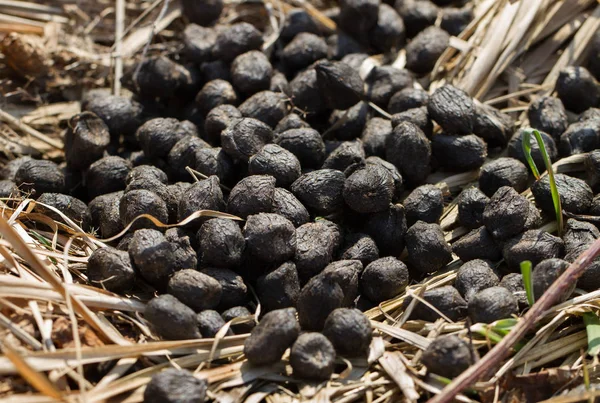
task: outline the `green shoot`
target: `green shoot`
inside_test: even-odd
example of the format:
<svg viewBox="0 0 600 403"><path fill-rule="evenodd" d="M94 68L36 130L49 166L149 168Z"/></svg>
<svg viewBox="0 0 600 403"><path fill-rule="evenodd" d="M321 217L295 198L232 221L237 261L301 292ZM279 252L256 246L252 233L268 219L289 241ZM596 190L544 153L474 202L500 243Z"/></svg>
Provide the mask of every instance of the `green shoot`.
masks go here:
<svg viewBox="0 0 600 403"><path fill-rule="evenodd" d="M588 355L595 357L600 353L600 320L597 315L593 312L587 312L583 314L583 318L586 329L588 341Z"/></svg>
<svg viewBox="0 0 600 403"><path fill-rule="evenodd" d="M525 157L536 180L540 180L540 174L531 154L531 135L533 134L538 144L539 149L543 159L549 179L550 187L558 228L559 235L561 235L563 231L563 225L562 208L559 194L556 185L553 168L546 148L541 135L538 130L532 129L527 129L523 131L522 146Z"/></svg>
<svg viewBox="0 0 600 403"><path fill-rule="evenodd" d="M523 279L524 286L526 293L528 302L530 306L533 306L535 300L533 292L532 275L532 262L527 260L520 263L520 266Z"/></svg>

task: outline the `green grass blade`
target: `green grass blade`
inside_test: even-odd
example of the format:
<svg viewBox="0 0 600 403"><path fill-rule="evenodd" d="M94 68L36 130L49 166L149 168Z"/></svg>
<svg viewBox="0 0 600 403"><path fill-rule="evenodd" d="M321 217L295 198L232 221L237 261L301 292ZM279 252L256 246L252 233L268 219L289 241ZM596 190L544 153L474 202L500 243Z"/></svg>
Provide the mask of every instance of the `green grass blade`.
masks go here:
<svg viewBox="0 0 600 403"><path fill-rule="evenodd" d="M583 314L583 318L586 329L588 341L588 354L591 356L597 356L600 352L600 320L597 315L593 312L587 312Z"/></svg>
<svg viewBox="0 0 600 403"><path fill-rule="evenodd" d="M531 134L533 134L538 144L546 169L549 179L550 189L557 222L559 236L562 235L563 229L563 222L561 201L556 184L552 164L541 135L539 131L534 129L525 129L522 139L522 145L525 156L536 179L540 178L539 172L531 155Z"/></svg>
<svg viewBox="0 0 600 403"><path fill-rule="evenodd" d="M535 163L531 154L531 138L532 130L524 130L522 138L522 147L525 157L532 172L536 180L540 178L540 174Z"/></svg>
<svg viewBox="0 0 600 403"><path fill-rule="evenodd" d="M526 293L528 302L531 307L534 304L535 300L533 292L532 275L532 262L527 260L520 263L520 266L523 279L523 283L525 288Z"/></svg>

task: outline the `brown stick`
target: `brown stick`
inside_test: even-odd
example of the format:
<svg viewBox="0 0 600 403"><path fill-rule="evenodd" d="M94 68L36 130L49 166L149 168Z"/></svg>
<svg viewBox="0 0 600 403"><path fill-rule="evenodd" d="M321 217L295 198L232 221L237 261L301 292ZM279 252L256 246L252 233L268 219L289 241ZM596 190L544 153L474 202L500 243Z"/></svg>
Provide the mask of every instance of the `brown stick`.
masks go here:
<svg viewBox="0 0 600 403"><path fill-rule="evenodd" d="M63 149L63 145L60 141L53 139L23 123L18 119L1 109L0 110L0 120L13 127L59 150Z"/></svg>
<svg viewBox="0 0 600 403"><path fill-rule="evenodd" d="M513 346L530 330L545 311L552 307L559 298L581 275L587 267L600 253L600 239L598 239L583 253L579 256L530 309L507 336L491 350L479 361L469 368L443 389L441 393L430 399L427 403L450 403L458 393L494 370L509 353Z"/></svg>

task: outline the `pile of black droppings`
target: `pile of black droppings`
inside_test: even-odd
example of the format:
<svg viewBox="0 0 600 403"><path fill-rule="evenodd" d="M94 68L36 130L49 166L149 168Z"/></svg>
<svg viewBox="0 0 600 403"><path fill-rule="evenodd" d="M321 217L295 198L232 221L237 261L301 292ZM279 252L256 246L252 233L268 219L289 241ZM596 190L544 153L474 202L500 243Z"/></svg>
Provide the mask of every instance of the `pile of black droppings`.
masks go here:
<svg viewBox="0 0 600 403"><path fill-rule="evenodd" d="M93 285L125 295L142 286L156 290L156 297L149 301L144 316L156 335L164 339L213 338L226 322L236 319L228 334L251 332L243 351L252 365L277 362L289 347L293 372L301 378L328 379L335 369L335 356L366 355L373 331L362 312L402 293L406 286L442 269L457 255L462 261L455 284L424 291L422 298L436 309L418 302L409 318L434 321L442 315L454 321L470 317L473 322L491 322L517 314L526 306L518 265L523 259L534 262L535 293L539 296L566 267L600 235L595 225L569 218L563 238L538 229L554 215L547 175L535 182L528 169L521 145L522 133L508 114L479 102L451 84L429 89L427 76L448 44L450 35L457 35L473 18L471 6L443 0L398 0L394 7L376 0L341 0L340 7L327 13L340 27L329 34L301 8L290 11L275 45L264 52L265 33L245 21L220 26L221 1L184 1L184 14L190 21L182 35L181 53L147 57L123 79L131 94L117 97L104 90L90 91L82 101L82 112L72 117L65 134L65 163L23 157L12 161L1 170L0 195L5 197L19 190L65 214L84 229L106 239L120 233L140 214L149 214L165 224L175 224L201 209L234 214L244 221L201 217L182 227L163 229L147 219L137 220L126 235L91 254L85 275ZM572 66L561 71L556 83L556 94L535 99L527 113L530 126L540 130L552 161L578 153L588 153L585 177L556 174L564 211L577 216L600 215L600 109L599 64L595 58L588 67ZM469 345L452 336L437 339L423 355L423 362L440 375L454 376L476 359ZM480 169L478 184L452 196L426 181L432 172L458 173ZM207 386L166 371L146 389L148 401L160 399L166 389L188 385L202 397ZM449 244L439 223L445 206L453 196L458 198L458 222L470 232ZM578 282L579 289L594 290L600 287L600 264L593 264ZM371 54L384 54L383 62L361 77L362 64ZM390 65L401 48L406 51L406 69ZM260 301L262 315L256 328L253 318L257 305L251 287ZM390 121L368 106L369 101L392 114ZM532 154L541 171L544 165L536 143ZM38 205L35 209L59 220L57 213ZM531 186L535 204L520 193ZM197 181L186 168L197 172Z"/></svg>

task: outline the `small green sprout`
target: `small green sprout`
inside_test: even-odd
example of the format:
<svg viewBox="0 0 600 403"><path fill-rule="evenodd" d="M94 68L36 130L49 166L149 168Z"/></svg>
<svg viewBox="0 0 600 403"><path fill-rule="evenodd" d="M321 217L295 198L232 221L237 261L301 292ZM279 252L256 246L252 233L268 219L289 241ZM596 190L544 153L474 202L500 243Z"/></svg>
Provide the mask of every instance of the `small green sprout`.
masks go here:
<svg viewBox="0 0 600 403"><path fill-rule="evenodd" d="M527 299L530 306L534 304L535 300L533 291L532 276L532 261L527 260L520 263L521 272L522 274L524 287L526 292Z"/></svg>
<svg viewBox="0 0 600 403"><path fill-rule="evenodd" d="M553 168L546 148L541 135L538 130L532 129L527 129L523 131L522 146L526 159L535 178L539 180L541 176L533 159L531 153L531 135L533 134L537 142L549 177L550 189L554 206L558 228L559 235L562 235L563 229L563 223L562 210L560 198L556 185Z"/></svg>

